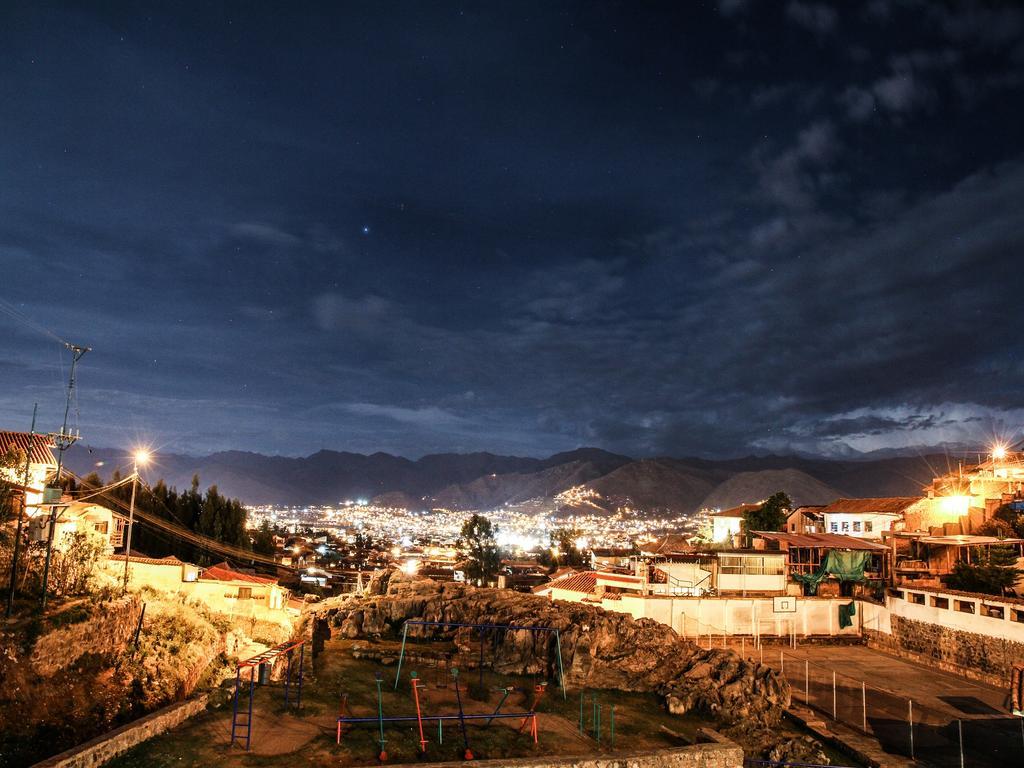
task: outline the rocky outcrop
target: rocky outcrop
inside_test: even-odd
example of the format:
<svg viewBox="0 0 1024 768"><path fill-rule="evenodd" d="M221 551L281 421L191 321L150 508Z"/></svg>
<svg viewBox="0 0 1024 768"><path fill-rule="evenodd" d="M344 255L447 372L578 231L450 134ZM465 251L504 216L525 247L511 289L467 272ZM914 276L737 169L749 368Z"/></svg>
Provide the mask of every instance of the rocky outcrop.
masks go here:
<svg viewBox="0 0 1024 768"><path fill-rule="evenodd" d="M790 701L790 685L767 666L743 659L732 650L702 649L677 635L671 628L649 619L637 619L589 605L559 601L497 589L479 589L462 584L433 582L392 572L373 579L368 596L337 598L310 606L314 641L333 630L348 638L399 636L406 619L445 622L557 627L567 685L658 692L672 713L698 712L710 715L721 723L763 727L776 724ZM487 640L496 670L509 674L545 674L554 677L557 670L557 652L554 634L511 629ZM415 627L409 629L410 637L450 637L472 665L477 639L475 631L469 628L451 629Z"/></svg>

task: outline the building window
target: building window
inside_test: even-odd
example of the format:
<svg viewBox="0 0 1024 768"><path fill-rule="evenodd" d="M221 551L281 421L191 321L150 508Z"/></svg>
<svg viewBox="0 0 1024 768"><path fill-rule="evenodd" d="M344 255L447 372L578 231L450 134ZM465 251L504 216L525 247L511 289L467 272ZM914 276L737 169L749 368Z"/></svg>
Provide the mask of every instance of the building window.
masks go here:
<svg viewBox="0 0 1024 768"><path fill-rule="evenodd" d="M925 595L921 593L909 592L908 591L907 596L909 602L920 605L925 605Z"/></svg>
<svg viewBox="0 0 1024 768"><path fill-rule="evenodd" d="M931 603L932 607L943 609L949 609L949 599L944 597L932 596L931 599Z"/></svg>
<svg viewBox="0 0 1024 768"><path fill-rule="evenodd" d="M864 531L867 532L872 532L873 528L873 523L869 521L865 521L864 524Z"/></svg>
<svg viewBox="0 0 1024 768"><path fill-rule="evenodd" d="M109 530L107 521L94 523L94 528L97 533L105 535L108 534L108 530Z"/></svg>
<svg viewBox="0 0 1024 768"><path fill-rule="evenodd" d="M849 531L849 522L847 521L843 521L842 524L842 530L844 533Z"/></svg>
<svg viewBox="0 0 1024 768"><path fill-rule="evenodd" d="M838 532L838 523L834 522L830 523L831 528L831 532L835 533Z"/></svg>
<svg viewBox="0 0 1024 768"><path fill-rule="evenodd" d="M1014 609L1010 608L1010 620L1016 622L1020 623L1024 623L1024 609Z"/></svg>
<svg viewBox="0 0 1024 768"><path fill-rule="evenodd" d="M853 531L856 532L860 532L861 530L861 522L859 521L854 521L853 524Z"/></svg>
<svg viewBox="0 0 1024 768"><path fill-rule="evenodd" d="M238 599L250 599L252 596L252 592L251 588L247 587L238 587Z"/></svg>
<svg viewBox="0 0 1024 768"><path fill-rule="evenodd" d="M785 571L783 559L779 557L720 555L719 559L720 573L736 575L783 575Z"/></svg>
<svg viewBox="0 0 1024 768"><path fill-rule="evenodd" d="M975 613L975 604L973 601L955 600L954 605L956 611L973 614Z"/></svg>
<svg viewBox="0 0 1024 768"><path fill-rule="evenodd" d="M982 603L980 606L980 614L995 619L1003 619L1005 615L1003 606L989 605Z"/></svg>

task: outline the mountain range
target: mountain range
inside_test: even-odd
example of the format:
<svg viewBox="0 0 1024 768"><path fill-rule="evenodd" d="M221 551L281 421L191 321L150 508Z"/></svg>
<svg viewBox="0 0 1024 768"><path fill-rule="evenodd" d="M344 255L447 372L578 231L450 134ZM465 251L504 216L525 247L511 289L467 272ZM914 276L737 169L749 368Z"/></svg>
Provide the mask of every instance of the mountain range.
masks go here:
<svg viewBox="0 0 1024 768"><path fill-rule="evenodd" d="M169 485L185 488L198 473L203 487L216 484L221 492L250 504L298 505L335 504L345 500L371 499L383 504L413 508L487 509L534 500L550 500L554 506L612 511L623 505L647 512L692 513L703 507L725 508L762 499L779 490L785 490L796 504L826 503L840 497L916 495L937 474L948 470L951 461L945 453L864 460L842 460L772 455L723 460L692 458L633 458L594 448L582 448L544 458L505 456L488 453L434 454L414 460L383 453L369 455L323 450L306 457L293 458L238 451L219 452L204 457L161 453L143 473L152 483L162 477ZM118 466L124 474L131 463L122 450L74 447L65 455L66 466L80 474L96 471L108 478Z"/></svg>

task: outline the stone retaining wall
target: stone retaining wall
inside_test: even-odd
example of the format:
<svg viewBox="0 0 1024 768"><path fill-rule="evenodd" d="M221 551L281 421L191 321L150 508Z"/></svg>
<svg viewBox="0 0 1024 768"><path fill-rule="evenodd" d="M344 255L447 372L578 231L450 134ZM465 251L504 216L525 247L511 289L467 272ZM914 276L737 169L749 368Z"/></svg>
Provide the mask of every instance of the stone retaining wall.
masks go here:
<svg viewBox="0 0 1024 768"><path fill-rule="evenodd" d="M49 630L35 641L30 660L33 670L41 676L48 677L72 664L85 653L101 655L120 652L130 639L135 631L142 608L138 595L130 596L104 603L88 604L89 614L83 621L72 623Z"/></svg>
<svg viewBox="0 0 1024 768"><path fill-rule="evenodd" d="M208 697L204 694L196 698L166 707L79 746L35 764L32 768L91 768L102 765L133 747L174 727L205 709Z"/></svg>
<svg viewBox="0 0 1024 768"><path fill-rule="evenodd" d="M892 634L865 630L866 645L910 660L1003 688L1008 684L1013 665L1024 663L1024 645L1004 638L992 637L893 615L891 619Z"/></svg>
<svg viewBox="0 0 1024 768"><path fill-rule="evenodd" d="M472 763L476 768L743 768L743 751L739 746L706 729L701 730L714 741L683 747L653 751L643 751L622 755L596 757L586 756L559 757L549 756L533 758L490 760L479 760ZM443 763L397 765L393 768L427 768L458 765L465 766L464 762L447 762Z"/></svg>

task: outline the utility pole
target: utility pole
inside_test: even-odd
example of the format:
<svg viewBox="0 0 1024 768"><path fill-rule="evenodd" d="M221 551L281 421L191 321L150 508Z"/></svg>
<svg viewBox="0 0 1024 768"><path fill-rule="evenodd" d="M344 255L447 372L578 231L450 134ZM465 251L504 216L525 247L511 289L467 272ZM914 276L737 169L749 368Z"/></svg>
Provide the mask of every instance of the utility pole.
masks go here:
<svg viewBox="0 0 1024 768"><path fill-rule="evenodd" d="M70 370L64 417L60 433L50 435L54 440L58 449L58 460L56 476L55 480L59 490L64 451L80 438L77 432L73 436L69 431L67 425L75 379L75 374L77 363L91 348L78 346L65 341L65 347L72 352L72 361ZM52 548L58 514L57 510L60 500L58 495L57 503L50 505L50 516L40 602L40 610L44 610L46 606L48 587L48 580L52 554Z"/></svg>
<svg viewBox="0 0 1024 768"><path fill-rule="evenodd" d="M133 456L133 469L132 488L129 513L129 517L127 529L125 551L125 566L123 591L127 592L129 580L129 568L131 547L132 529L137 488L139 477L138 467L140 462L144 464L148 461L149 455L148 451L138 451Z"/></svg>
<svg viewBox="0 0 1024 768"><path fill-rule="evenodd" d="M27 513L27 502L31 457L35 447L35 428L38 406L38 402L34 405L29 445L26 457L23 481L23 497L17 524L11 568L10 580L6 606L5 615L8 619L12 615L16 581L17 568L20 557L20 553L24 519Z"/></svg>

